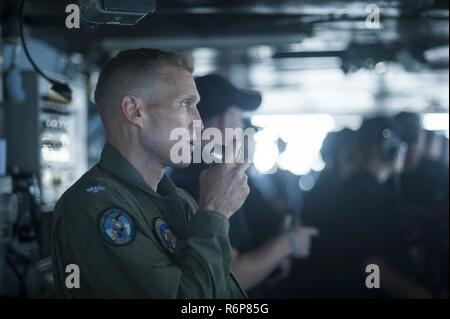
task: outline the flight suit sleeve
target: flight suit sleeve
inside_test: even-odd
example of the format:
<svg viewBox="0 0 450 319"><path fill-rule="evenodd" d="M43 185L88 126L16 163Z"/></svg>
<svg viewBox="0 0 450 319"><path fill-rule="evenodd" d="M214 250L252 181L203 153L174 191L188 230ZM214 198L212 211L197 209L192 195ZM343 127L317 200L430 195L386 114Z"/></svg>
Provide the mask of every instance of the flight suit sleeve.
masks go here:
<svg viewBox="0 0 450 319"><path fill-rule="evenodd" d="M64 295L79 297L118 298L220 298L226 291L229 285L231 266L231 249L228 237L229 222L226 218L214 212L199 212L192 217L188 225L188 234L186 238L178 239L174 254L165 250L153 232L153 222L129 203L118 193L108 190L84 200L84 207L76 207L77 213L63 214L56 226L56 230L66 264L78 264L80 269L81 287L76 292L72 291ZM115 245L105 240L100 223L103 214L111 208L123 209L132 219L136 227L136 236L132 241L124 245Z"/></svg>

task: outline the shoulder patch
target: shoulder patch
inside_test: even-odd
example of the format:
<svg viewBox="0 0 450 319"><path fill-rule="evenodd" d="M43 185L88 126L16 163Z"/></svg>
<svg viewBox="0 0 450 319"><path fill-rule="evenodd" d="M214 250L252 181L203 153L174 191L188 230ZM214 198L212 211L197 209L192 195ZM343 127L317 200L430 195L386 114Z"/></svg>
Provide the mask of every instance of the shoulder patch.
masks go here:
<svg viewBox="0 0 450 319"><path fill-rule="evenodd" d="M154 222L154 230L156 234L156 236L160 242L164 249L173 254L175 253L177 239L170 230L167 224L160 218L156 218Z"/></svg>
<svg viewBox="0 0 450 319"><path fill-rule="evenodd" d="M98 193L104 191L106 188L103 186L92 186L88 188L85 191L89 193Z"/></svg>
<svg viewBox="0 0 450 319"><path fill-rule="evenodd" d="M118 208L112 208L104 212L101 218L100 225L100 230L104 239L109 243L116 246L120 246L125 245L131 242L135 239L136 235L136 226L131 216L126 212L122 209Z"/></svg>

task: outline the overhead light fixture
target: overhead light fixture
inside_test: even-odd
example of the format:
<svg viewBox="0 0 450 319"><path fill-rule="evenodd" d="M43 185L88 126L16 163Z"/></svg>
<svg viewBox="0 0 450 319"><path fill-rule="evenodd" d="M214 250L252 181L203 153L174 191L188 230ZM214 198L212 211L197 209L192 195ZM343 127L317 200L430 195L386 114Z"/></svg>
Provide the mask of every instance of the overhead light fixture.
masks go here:
<svg viewBox="0 0 450 319"><path fill-rule="evenodd" d="M84 19L93 24L104 24L127 25L134 25L143 18L147 16L147 15L156 11L156 0L79 0L81 11Z"/></svg>

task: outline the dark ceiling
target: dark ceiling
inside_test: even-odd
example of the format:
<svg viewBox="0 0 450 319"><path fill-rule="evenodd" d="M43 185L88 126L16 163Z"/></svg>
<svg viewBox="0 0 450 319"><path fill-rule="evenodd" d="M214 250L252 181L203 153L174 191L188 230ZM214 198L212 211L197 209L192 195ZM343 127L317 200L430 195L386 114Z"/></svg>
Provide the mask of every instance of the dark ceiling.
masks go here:
<svg viewBox="0 0 450 319"><path fill-rule="evenodd" d="M158 9L155 14L148 16L135 26L98 26L92 27L85 25L79 30L69 30L65 28L65 6L77 0L26 0L25 21L29 31L34 36L44 39L65 50L84 53L95 59L99 59L114 50L126 47L147 46L160 46L178 49L186 49L205 46L239 50L258 45L270 45L278 49L278 57L296 56L301 53L288 51L285 45L301 42L304 38L322 37L323 41L345 39L350 39L354 48L363 47L366 51L375 46L383 51L378 54L394 54L398 47L408 48L412 55L420 59L424 50L448 44L448 17L449 3L445 0L360 1L284 0L218 0L214 1L202 0L157 0ZM3 0L1 3L3 32L6 37L15 35L19 0ZM381 30L368 30L364 24L367 14L365 8L370 3L378 4L382 9L382 21L385 27ZM313 55L321 52L306 53Z"/></svg>

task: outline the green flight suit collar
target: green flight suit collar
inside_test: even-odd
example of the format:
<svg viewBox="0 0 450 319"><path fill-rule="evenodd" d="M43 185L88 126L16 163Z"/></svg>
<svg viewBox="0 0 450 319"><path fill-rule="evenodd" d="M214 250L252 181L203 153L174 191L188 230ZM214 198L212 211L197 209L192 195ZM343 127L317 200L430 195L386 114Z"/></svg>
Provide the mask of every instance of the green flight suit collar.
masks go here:
<svg viewBox="0 0 450 319"><path fill-rule="evenodd" d="M104 147L102 151L99 163L98 163L100 167L106 170L110 173L126 182L134 185L150 195L158 197L176 194L176 188L172 181L164 174L158 186L158 192L156 192L150 187L147 184L142 176L134 166L125 158L111 145L108 142Z"/></svg>

